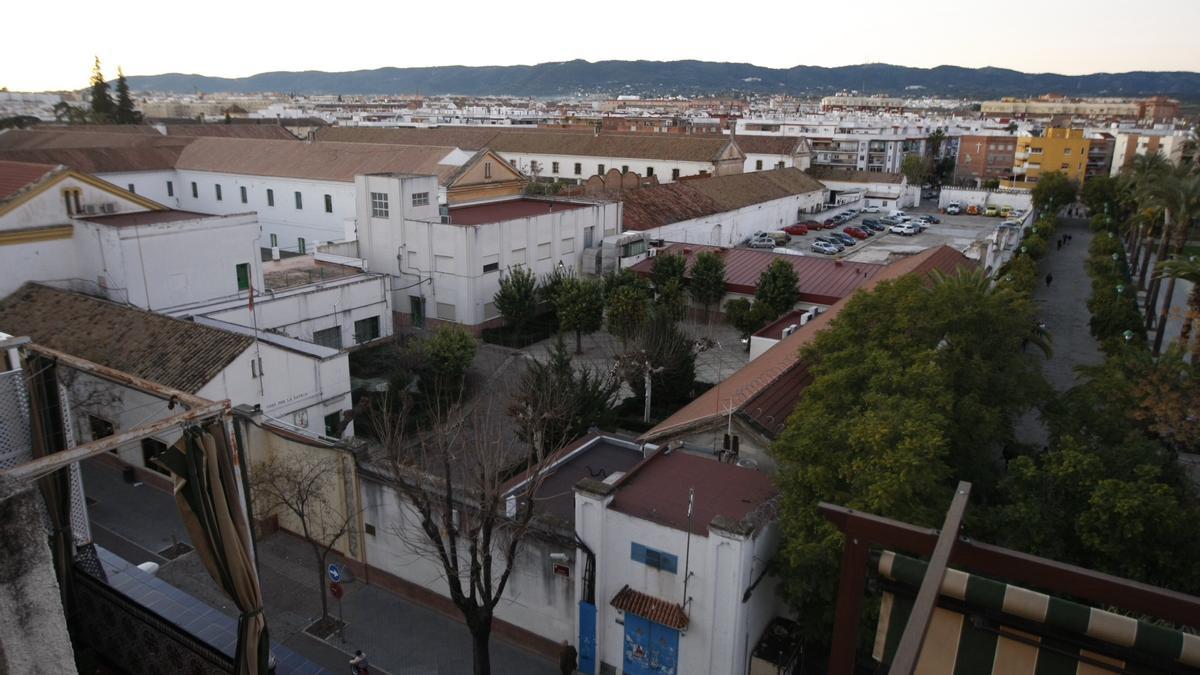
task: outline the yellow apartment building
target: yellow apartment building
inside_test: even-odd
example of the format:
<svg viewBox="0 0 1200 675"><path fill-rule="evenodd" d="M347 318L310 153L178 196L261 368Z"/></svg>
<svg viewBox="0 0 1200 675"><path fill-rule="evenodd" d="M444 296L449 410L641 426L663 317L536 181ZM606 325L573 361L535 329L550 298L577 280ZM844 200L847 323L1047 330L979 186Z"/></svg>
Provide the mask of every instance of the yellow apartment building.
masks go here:
<svg viewBox="0 0 1200 675"><path fill-rule="evenodd" d="M1018 136L1013 169L1014 179L1009 186L1014 187L1032 187L1043 173L1059 171L1078 184L1083 183L1087 166L1089 142L1083 129L1065 128L1047 128L1040 136L1024 135Z"/></svg>

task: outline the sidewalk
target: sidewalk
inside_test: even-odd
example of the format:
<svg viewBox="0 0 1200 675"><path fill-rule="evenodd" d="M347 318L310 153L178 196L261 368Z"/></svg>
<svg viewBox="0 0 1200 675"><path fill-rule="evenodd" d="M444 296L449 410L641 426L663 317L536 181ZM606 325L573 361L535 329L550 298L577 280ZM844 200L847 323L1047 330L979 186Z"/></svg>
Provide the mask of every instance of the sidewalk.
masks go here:
<svg viewBox="0 0 1200 675"><path fill-rule="evenodd" d="M1041 360L1044 375L1052 387L1061 394L1077 384L1076 367L1083 365L1094 365L1104 360L1097 342L1090 333L1087 302L1091 295L1091 281L1084 266L1093 235L1085 219L1060 219L1054 238L1070 233L1072 241L1059 250L1054 240L1050 242L1045 256L1039 263L1039 277L1033 296L1038 320L1044 322L1051 337L1052 356L1044 358L1031 347L1029 357ZM1047 432L1036 411L1029 411L1017 422L1017 439L1040 448L1047 444ZM1051 286L1044 284L1047 273L1053 276Z"/></svg>
<svg viewBox="0 0 1200 675"><path fill-rule="evenodd" d="M348 660L355 649L362 649L370 659L372 671L390 675L453 675L472 672L471 635L462 623L375 586L356 581L347 583L341 609L347 625L344 644L335 636L325 643L303 632L303 628L320 616L317 572L310 547L304 541L281 532L258 542L259 568L271 638L335 673L348 672ZM171 495L147 486L135 487L125 484L117 470L94 462L82 463L86 495L96 501L88 506L95 538L102 545L136 563L151 559L162 564L158 577L232 617L237 613L212 581L193 551L169 562L154 553L172 544L172 536L188 541ZM537 675L557 673L554 663L493 636L491 647L493 672ZM329 596L330 614L338 616L338 603Z"/></svg>

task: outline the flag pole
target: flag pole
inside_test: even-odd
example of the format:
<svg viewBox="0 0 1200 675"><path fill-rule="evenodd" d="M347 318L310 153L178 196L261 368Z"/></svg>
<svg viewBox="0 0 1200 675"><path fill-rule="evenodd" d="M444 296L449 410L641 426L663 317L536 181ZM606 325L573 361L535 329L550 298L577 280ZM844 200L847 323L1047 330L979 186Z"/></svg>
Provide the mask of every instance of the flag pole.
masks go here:
<svg viewBox="0 0 1200 675"><path fill-rule="evenodd" d="M687 589L690 575L690 543L692 532L692 526L694 506L694 488L689 488L688 506L687 510L688 524L685 554L685 567L682 608L683 606L685 613L689 602L687 593Z"/></svg>

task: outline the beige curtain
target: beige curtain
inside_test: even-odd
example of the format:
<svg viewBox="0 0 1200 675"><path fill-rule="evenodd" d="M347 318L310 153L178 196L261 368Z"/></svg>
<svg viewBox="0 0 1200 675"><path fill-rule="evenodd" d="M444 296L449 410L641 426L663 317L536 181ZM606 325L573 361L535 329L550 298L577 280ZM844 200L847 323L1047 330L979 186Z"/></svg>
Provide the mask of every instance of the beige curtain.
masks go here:
<svg viewBox="0 0 1200 675"><path fill-rule="evenodd" d="M219 419L207 423L201 428L187 430L178 442L158 459L174 474L174 494L192 543L212 577L240 610L235 670L238 675L264 675L268 672L269 640L257 570L252 559L252 543L248 522L240 501L224 421Z"/></svg>

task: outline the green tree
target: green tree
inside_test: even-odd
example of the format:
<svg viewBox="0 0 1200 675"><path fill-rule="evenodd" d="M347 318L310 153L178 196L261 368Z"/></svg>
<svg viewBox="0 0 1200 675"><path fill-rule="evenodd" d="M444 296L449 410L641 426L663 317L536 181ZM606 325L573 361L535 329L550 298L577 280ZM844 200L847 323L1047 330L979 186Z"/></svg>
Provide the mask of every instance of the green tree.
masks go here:
<svg viewBox="0 0 1200 675"><path fill-rule="evenodd" d="M1022 353L1027 342L1040 341L1031 300L1003 285L996 286L979 270L948 276L936 274L927 280L913 275L879 284L870 292L853 295L838 316L800 352L813 380L770 453L778 460L784 542L781 557L786 596L797 606L807 638L828 639L841 549L841 535L815 511L822 500L926 526L939 524L959 478L975 485L973 497L985 503L992 498L1001 471L1000 455L1016 445L1014 427L1019 415L1046 398L1048 390L1037 363Z"/></svg>
<svg viewBox="0 0 1200 675"><path fill-rule="evenodd" d="M118 67L117 92L117 99L115 107L115 122L118 124L140 124L142 120L142 114L135 109L133 101L131 97L128 85L122 69Z"/></svg>
<svg viewBox="0 0 1200 675"><path fill-rule="evenodd" d="M91 95L91 113L92 121L99 123L109 122L114 118L115 108L110 92L110 86L104 79L98 55L95 59L90 81Z"/></svg>
<svg viewBox="0 0 1200 675"><path fill-rule="evenodd" d="M926 148L930 157L936 158L939 156L941 147L945 140L946 136L945 132L941 129L936 129L927 136Z"/></svg>
<svg viewBox="0 0 1200 675"><path fill-rule="evenodd" d="M582 334L594 332L603 325L604 300L602 283L596 280L583 280L570 275L560 282L554 297L557 311L560 329L574 331L576 338L576 354L582 354Z"/></svg>
<svg viewBox="0 0 1200 675"><path fill-rule="evenodd" d="M623 268L617 271L607 273L603 278L603 283L604 293L606 298L610 297L619 287L630 286L648 295L650 290L647 281L628 268Z"/></svg>
<svg viewBox="0 0 1200 675"><path fill-rule="evenodd" d="M427 393L432 394L437 402L437 411L440 415L462 394L466 372L474 359L477 349L477 340L465 329L456 325L444 325L435 330L432 335L421 343L420 352L425 361L426 369L422 374L422 385L431 384L431 389ZM431 382L423 382L427 377Z"/></svg>
<svg viewBox="0 0 1200 675"><path fill-rule="evenodd" d="M628 348L628 341L636 336L642 327L648 316L648 299L645 292L636 286L630 285L626 285L618 287L607 295L607 306L606 319L608 331L622 340L624 347Z"/></svg>
<svg viewBox="0 0 1200 675"><path fill-rule="evenodd" d="M791 310L799 299L798 276L791 264L777 257L760 276L755 294L756 304L763 304L770 309L773 315L769 318L773 319Z"/></svg>
<svg viewBox="0 0 1200 675"><path fill-rule="evenodd" d="M1158 177L1160 178L1146 188L1146 198L1149 203L1162 209L1164 217L1156 259L1164 261L1181 255L1186 242L1191 236L1195 220L1200 214L1200 175L1185 166ZM1160 302L1158 295L1162 279L1162 275L1156 275L1151 283L1146 300L1147 314L1147 329L1156 328L1152 353L1157 355L1161 350L1177 277L1167 275L1164 295ZM1155 307L1159 307L1157 321L1153 314Z"/></svg>
<svg viewBox="0 0 1200 675"><path fill-rule="evenodd" d="M725 306L725 313L727 322L739 331L742 338L746 343L745 350L749 350L749 337L778 316L770 305L757 302L753 303L745 298L736 298L727 302Z"/></svg>
<svg viewBox="0 0 1200 675"><path fill-rule="evenodd" d="M636 399L644 401L646 367L650 367L651 403L660 409L672 410L678 405L691 399L695 383L695 351L693 342L680 330L677 324L668 317L655 313L644 324L634 349L623 354L619 360L620 369Z"/></svg>
<svg viewBox="0 0 1200 675"><path fill-rule="evenodd" d="M681 255L666 253L661 253L655 257L652 264L650 278L656 294L671 281L677 282L681 288L684 284L684 276L686 268L686 259Z"/></svg>
<svg viewBox="0 0 1200 675"><path fill-rule="evenodd" d="M1117 211L1120 191L1117 179L1107 176L1096 176L1088 179L1083 185L1080 192L1080 199L1092 214L1112 213L1115 217Z"/></svg>
<svg viewBox="0 0 1200 675"><path fill-rule="evenodd" d="M1077 185L1059 170L1042 173L1031 192L1031 196L1034 208L1043 213L1053 216L1061 209L1075 201Z"/></svg>
<svg viewBox="0 0 1200 675"><path fill-rule="evenodd" d="M697 256L692 268L689 292L692 300L703 307L704 321L708 323L711 306L719 303L726 293L725 282L725 261L718 253L705 251Z"/></svg>
<svg viewBox="0 0 1200 675"><path fill-rule="evenodd" d="M687 308L687 295L680 279L671 279L659 288L654 303L654 309L655 313L668 317L673 321L681 320L685 316Z"/></svg>
<svg viewBox="0 0 1200 675"><path fill-rule="evenodd" d="M517 266L501 277L498 290L493 297L493 302L506 323L516 335L521 335L525 327L537 313L537 280L535 275L527 266Z"/></svg>
<svg viewBox="0 0 1200 675"><path fill-rule="evenodd" d="M603 373L588 367L577 368L572 364L571 357L559 333L546 361L535 360L522 376L518 391L510 405L509 414L518 424L518 437L540 451L551 450L546 446L577 439L593 426L604 427L611 421L621 382L613 373Z"/></svg>
<svg viewBox="0 0 1200 675"><path fill-rule="evenodd" d="M907 179L909 185L918 187L924 184L929 174L930 164L927 158L919 155L908 155L903 160L901 166L900 171Z"/></svg>

